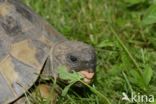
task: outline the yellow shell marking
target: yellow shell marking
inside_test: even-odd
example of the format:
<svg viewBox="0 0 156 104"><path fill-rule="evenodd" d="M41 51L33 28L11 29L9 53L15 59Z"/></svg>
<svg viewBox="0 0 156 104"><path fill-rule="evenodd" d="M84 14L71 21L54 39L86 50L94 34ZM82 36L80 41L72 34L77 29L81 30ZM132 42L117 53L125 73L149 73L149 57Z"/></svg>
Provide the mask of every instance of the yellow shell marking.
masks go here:
<svg viewBox="0 0 156 104"><path fill-rule="evenodd" d="M37 51L36 48L32 47L30 47L30 45L31 41L27 40L26 40L19 42L12 45L11 47L11 51L10 51L12 56L28 65L29 65L35 68L40 68L41 67L37 59L36 60L36 55Z"/></svg>
<svg viewBox="0 0 156 104"><path fill-rule="evenodd" d="M9 11L15 10L14 6L10 5L12 4L6 3L1 3L0 6L0 16L4 16L9 14L11 12Z"/></svg>
<svg viewBox="0 0 156 104"><path fill-rule="evenodd" d="M12 60L10 56L7 56L0 64L0 71L5 78L8 82L8 83L10 86L17 81L19 77L17 72L15 71L15 67L13 63L12 64Z"/></svg>
<svg viewBox="0 0 156 104"><path fill-rule="evenodd" d="M48 46L52 46L52 42L47 38L43 35L39 38L39 42L40 40L42 42Z"/></svg>

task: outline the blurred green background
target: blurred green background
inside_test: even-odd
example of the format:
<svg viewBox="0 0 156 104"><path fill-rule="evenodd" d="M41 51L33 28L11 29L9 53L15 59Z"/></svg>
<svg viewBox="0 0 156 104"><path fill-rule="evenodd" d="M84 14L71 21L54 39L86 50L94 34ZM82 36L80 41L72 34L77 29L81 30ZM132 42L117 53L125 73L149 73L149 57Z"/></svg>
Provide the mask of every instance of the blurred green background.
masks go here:
<svg viewBox="0 0 156 104"><path fill-rule="evenodd" d="M122 101L122 93L124 92L130 96L132 92L142 95L152 95L156 97L156 28L156 0L24 0L25 3L44 18L58 30L62 34L69 39L79 40L85 42L94 46L96 50L97 54L97 73L92 87L98 91L102 94L113 104L131 104L126 101ZM91 92L93 91L86 90L83 95L83 97L78 94L74 91L70 90L68 94L64 97L60 96L58 99L58 104L103 104L102 99ZM151 104L148 101L147 104ZM136 103L139 104L144 104L142 103Z"/></svg>

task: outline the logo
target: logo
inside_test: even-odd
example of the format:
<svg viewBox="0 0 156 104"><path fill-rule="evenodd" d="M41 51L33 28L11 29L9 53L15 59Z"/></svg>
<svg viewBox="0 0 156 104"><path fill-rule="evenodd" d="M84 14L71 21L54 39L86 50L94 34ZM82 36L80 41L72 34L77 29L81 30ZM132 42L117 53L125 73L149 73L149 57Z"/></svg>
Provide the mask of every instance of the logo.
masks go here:
<svg viewBox="0 0 156 104"><path fill-rule="evenodd" d="M139 103L139 102L143 103L144 102L149 103L153 103L155 99L154 100L154 95L140 95L142 94L138 93L137 94L132 92L130 96L128 96L124 91L122 94L122 97L123 95L122 100L125 101L135 103Z"/></svg>

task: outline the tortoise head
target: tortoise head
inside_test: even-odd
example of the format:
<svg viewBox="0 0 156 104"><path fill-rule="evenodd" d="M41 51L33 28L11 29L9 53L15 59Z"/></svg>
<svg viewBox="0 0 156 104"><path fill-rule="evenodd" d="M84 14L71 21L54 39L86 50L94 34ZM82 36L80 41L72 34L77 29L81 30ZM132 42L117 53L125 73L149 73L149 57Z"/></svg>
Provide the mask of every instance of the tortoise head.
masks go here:
<svg viewBox="0 0 156 104"><path fill-rule="evenodd" d="M60 64L58 66L62 65L66 66L66 67L70 73L71 72L73 71L73 70L77 72L81 72L80 73L84 78L84 82L89 83L91 82L91 80L93 77L95 73L96 65L96 56L95 51L93 47L87 44L81 42L75 41L65 41L56 45L53 52L54 52L53 55L55 57L55 61Z"/></svg>

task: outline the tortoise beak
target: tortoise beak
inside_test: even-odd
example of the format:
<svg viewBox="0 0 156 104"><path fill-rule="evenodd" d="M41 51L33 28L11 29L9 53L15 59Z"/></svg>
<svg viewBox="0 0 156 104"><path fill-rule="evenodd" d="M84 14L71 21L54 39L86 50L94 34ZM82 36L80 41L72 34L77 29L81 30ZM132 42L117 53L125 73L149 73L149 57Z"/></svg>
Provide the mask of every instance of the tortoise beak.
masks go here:
<svg viewBox="0 0 156 104"><path fill-rule="evenodd" d="M90 84L91 83L93 78L95 74L94 72L90 72L86 70L82 71L79 71L80 75L84 78L83 81L88 84Z"/></svg>

